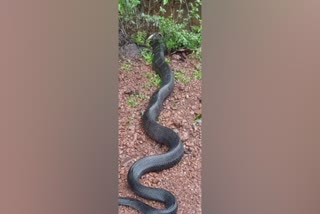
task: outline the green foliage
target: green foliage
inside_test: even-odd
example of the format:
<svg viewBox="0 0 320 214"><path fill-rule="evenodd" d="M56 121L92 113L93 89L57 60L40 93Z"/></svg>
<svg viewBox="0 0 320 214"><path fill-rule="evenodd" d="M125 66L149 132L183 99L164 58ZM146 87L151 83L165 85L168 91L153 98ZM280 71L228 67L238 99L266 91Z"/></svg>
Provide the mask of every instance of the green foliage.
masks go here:
<svg viewBox="0 0 320 214"><path fill-rule="evenodd" d="M128 71L132 69L132 65L130 60L128 60L128 61L123 63L121 66L121 70L126 71Z"/></svg>
<svg viewBox="0 0 320 214"><path fill-rule="evenodd" d="M192 54L191 56L194 58L197 58L195 59L201 60L202 55L200 54L202 54L201 47L200 45L200 47L195 49Z"/></svg>
<svg viewBox="0 0 320 214"><path fill-rule="evenodd" d="M193 74L194 78L199 79L203 78L202 77L202 72L199 70L193 70Z"/></svg>
<svg viewBox="0 0 320 214"><path fill-rule="evenodd" d="M140 104L141 101L147 98L146 97L144 94L132 94L127 98L127 102L130 107L135 107Z"/></svg>
<svg viewBox="0 0 320 214"><path fill-rule="evenodd" d="M186 21L182 23L178 23L171 17L173 16L168 17L164 17L156 15L151 16L147 15L143 15L146 21L158 27L159 31L163 33L164 39L165 44L166 42L166 47L170 50L174 50L179 48L182 47L188 48L193 50L199 48L201 44L202 37L201 32L201 27L198 27L194 26L191 30L187 30L188 20L184 20Z"/></svg>
<svg viewBox="0 0 320 214"><path fill-rule="evenodd" d="M157 31L163 34L166 45L169 50L175 50L182 47L194 50L194 56L201 59L201 50L202 32L201 19L199 9L202 4L202 0L196 0L192 2L180 0L180 6L174 7L179 9L174 10L175 16L172 13L169 17L166 13L167 12L169 0L155 1L146 2L139 0L119 0L118 5L120 23L122 28L131 32L132 38L137 44L144 44L147 37L153 32ZM152 63L149 51L142 51L142 54L148 63ZM197 20L199 24L196 26L192 25L192 20Z"/></svg>
<svg viewBox="0 0 320 214"><path fill-rule="evenodd" d="M151 71L152 72L147 72L146 75L147 79L148 77L148 81L145 85L145 87L149 88L153 86L159 87L161 83L161 78L155 73Z"/></svg>
<svg viewBox="0 0 320 214"><path fill-rule="evenodd" d="M153 55L150 49L145 48L143 49L142 49L141 53L147 64L151 64L153 59Z"/></svg>
<svg viewBox="0 0 320 214"><path fill-rule="evenodd" d="M185 70L181 70L179 71L175 71L174 74L175 78L182 83L189 83L191 80L192 79L188 76L187 75Z"/></svg>
<svg viewBox="0 0 320 214"><path fill-rule="evenodd" d="M133 21L132 18L136 13L137 11L137 6L140 4L141 0L118 0L118 9L120 17L120 19L123 19L125 21Z"/></svg>
<svg viewBox="0 0 320 214"><path fill-rule="evenodd" d="M128 121L126 122L130 125L133 121L135 118L135 114L132 114L129 118L128 116Z"/></svg>
<svg viewBox="0 0 320 214"><path fill-rule="evenodd" d="M144 45L147 38L147 32L145 31L139 31L135 33L131 36L132 38L137 44Z"/></svg>
<svg viewBox="0 0 320 214"><path fill-rule="evenodd" d="M200 123L201 123L202 115L202 113L199 113L195 115L194 120L195 122Z"/></svg>

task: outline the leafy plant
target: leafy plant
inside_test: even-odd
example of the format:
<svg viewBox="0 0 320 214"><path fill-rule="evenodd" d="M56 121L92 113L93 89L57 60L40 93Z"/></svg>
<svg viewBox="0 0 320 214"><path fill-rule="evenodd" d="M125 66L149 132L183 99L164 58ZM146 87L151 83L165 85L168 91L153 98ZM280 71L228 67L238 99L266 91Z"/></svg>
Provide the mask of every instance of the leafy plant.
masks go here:
<svg viewBox="0 0 320 214"><path fill-rule="evenodd" d="M149 15L143 15L147 22L153 23L153 25L157 26L162 33L164 37L164 42L166 43L166 47L170 50L174 50L179 48L182 47L188 48L193 50L200 47L201 43L202 36L201 35L201 28L199 27L200 28L195 27L196 30L194 30L188 31L187 28L188 22L179 23L175 22L175 21L172 16L168 17L164 17L156 15L151 16Z"/></svg>
<svg viewBox="0 0 320 214"><path fill-rule="evenodd" d="M159 87L161 83L161 78L156 73L152 72L147 72L146 75L147 79L148 77L148 81L149 82L145 83L145 87L149 88L153 86Z"/></svg>
<svg viewBox="0 0 320 214"><path fill-rule="evenodd" d="M194 78L199 79L203 78L202 77L202 72L199 70L193 70L193 74Z"/></svg>
<svg viewBox="0 0 320 214"><path fill-rule="evenodd" d="M147 64L151 64L153 59L153 55L150 49L145 48L143 49L142 49L141 53Z"/></svg>
<svg viewBox="0 0 320 214"><path fill-rule="evenodd" d="M191 79L190 77L186 75L186 71L185 70L181 70L179 71L175 71L174 74L175 78L182 83L188 83L192 80Z"/></svg>
<svg viewBox="0 0 320 214"><path fill-rule="evenodd" d="M194 120L196 123L201 123L202 121L202 113L199 113L195 115Z"/></svg>
<svg viewBox="0 0 320 214"><path fill-rule="evenodd" d="M138 105L142 100L146 99L146 96L143 94L139 94L140 93L136 94L132 94L127 98L127 102L130 107L134 107Z"/></svg>
<svg viewBox="0 0 320 214"><path fill-rule="evenodd" d="M128 120L127 123L130 124L132 123L135 118L135 114L132 114L129 118L128 116Z"/></svg>
<svg viewBox="0 0 320 214"><path fill-rule="evenodd" d="M130 61L123 63L121 66L121 70L128 71L132 69L132 66L131 61Z"/></svg>
<svg viewBox="0 0 320 214"><path fill-rule="evenodd" d="M141 2L141 0L118 0L118 9L121 20L122 18L125 21L133 21L132 18L136 13L137 11L137 7Z"/></svg>
<svg viewBox="0 0 320 214"><path fill-rule="evenodd" d="M145 31L138 31L138 32L133 34L132 37L132 38L137 44L144 45L147 38L147 32Z"/></svg>
<svg viewBox="0 0 320 214"><path fill-rule="evenodd" d="M202 22L199 9L202 4L202 0L196 0L192 2L184 0L180 0L180 6L179 3L174 7L175 11L169 16L166 15L167 9L172 7L168 5L169 0L155 1L127 0L119 0L118 5L120 24L122 31L130 31L131 37L137 44L144 44L147 35L155 31L161 32L163 34L166 45L169 50L174 50L182 47L194 50L196 58L201 58L201 49L200 47L202 39ZM148 63L151 63L150 53L143 51L142 54ZM198 24L193 24L192 20L197 20Z"/></svg>

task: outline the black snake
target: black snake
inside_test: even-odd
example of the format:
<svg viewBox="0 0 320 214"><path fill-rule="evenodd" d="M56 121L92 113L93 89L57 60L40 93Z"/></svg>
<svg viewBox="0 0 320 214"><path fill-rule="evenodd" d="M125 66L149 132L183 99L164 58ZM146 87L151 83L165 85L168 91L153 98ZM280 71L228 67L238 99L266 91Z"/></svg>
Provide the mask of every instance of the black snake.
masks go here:
<svg viewBox="0 0 320 214"><path fill-rule="evenodd" d="M131 207L143 214L176 214L178 207L177 201L174 195L170 192L161 188L153 188L142 185L139 181L142 175L151 172L160 171L172 167L180 161L184 153L184 147L178 135L171 129L157 123L156 120L160 113L164 100L172 93L174 86L174 78L173 73L166 61L164 56L165 46L161 33L154 33L149 38L153 53L152 69L161 77L161 86L151 95L149 104L142 117L142 121L143 127L147 135L158 143L166 146L170 149L166 153L155 155L147 156L140 159L133 164L129 170L127 177L128 183L133 192L143 198L164 203L165 207L164 209L158 209L150 206L134 198L123 197L119 197L118 204Z"/></svg>

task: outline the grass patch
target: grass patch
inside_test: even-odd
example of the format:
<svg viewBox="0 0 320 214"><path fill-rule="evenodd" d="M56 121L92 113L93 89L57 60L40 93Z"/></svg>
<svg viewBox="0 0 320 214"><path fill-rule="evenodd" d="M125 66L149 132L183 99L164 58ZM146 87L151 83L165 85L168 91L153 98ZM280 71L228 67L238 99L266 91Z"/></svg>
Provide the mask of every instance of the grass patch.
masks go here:
<svg viewBox="0 0 320 214"><path fill-rule="evenodd" d="M148 81L149 82L145 83L145 87L147 88L154 87L152 86L160 87L161 81L161 80L160 76L153 72L148 72L147 71L146 76L148 80Z"/></svg>
<svg viewBox="0 0 320 214"><path fill-rule="evenodd" d="M146 99L146 96L143 94L131 94L127 99L127 104L131 107L135 107L140 104L142 100Z"/></svg>
<svg viewBox="0 0 320 214"><path fill-rule="evenodd" d="M130 60L126 62L124 62L121 66L121 70L126 71L128 71L132 69L132 64Z"/></svg>
<svg viewBox="0 0 320 214"><path fill-rule="evenodd" d="M143 45L145 45L145 42L147 38L147 32L145 31L139 31L137 32L132 34L131 38L138 44Z"/></svg>
<svg viewBox="0 0 320 214"><path fill-rule="evenodd" d="M128 124L131 124L135 118L135 114L133 114L129 117L128 118Z"/></svg>
<svg viewBox="0 0 320 214"><path fill-rule="evenodd" d="M145 60L147 65L150 65L152 62L153 58L153 54L152 54L151 50L145 48L141 50L141 54Z"/></svg>
<svg viewBox="0 0 320 214"><path fill-rule="evenodd" d="M184 70L178 70L180 71L175 71L174 74L175 78L180 82L185 84L190 82L191 80L191 78L190 77L186 75L186 71Z"/></svg>
<svg viewBox="0 0 320 214"><path fill-rule="evenodd" d="M191 55L191 58L194 58L201 61L202 59L202 52L201 47L199 47L195 49Z"/></svg>
<svg viewBox="0 0 320 214"><path fill-rule="evenodd" d="M199 81L202 77L202 73L201 70L193 70L193 76L195 79L199 79Z"/></svg>

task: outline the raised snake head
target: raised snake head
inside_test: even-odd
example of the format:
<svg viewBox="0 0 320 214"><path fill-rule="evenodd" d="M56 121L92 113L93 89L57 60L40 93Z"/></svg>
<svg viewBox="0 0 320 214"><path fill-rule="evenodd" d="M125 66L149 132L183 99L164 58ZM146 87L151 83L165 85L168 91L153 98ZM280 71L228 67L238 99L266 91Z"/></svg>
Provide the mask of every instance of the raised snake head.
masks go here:
<svg viewBox="0 0 320 214"><path fill-rule="evenodd" d="M159 43L162 39L163 37L161 33L159 32L158 32L151 34L147 39L147 40L152 48L153 47L154 47L159 44Z"/></svg>

